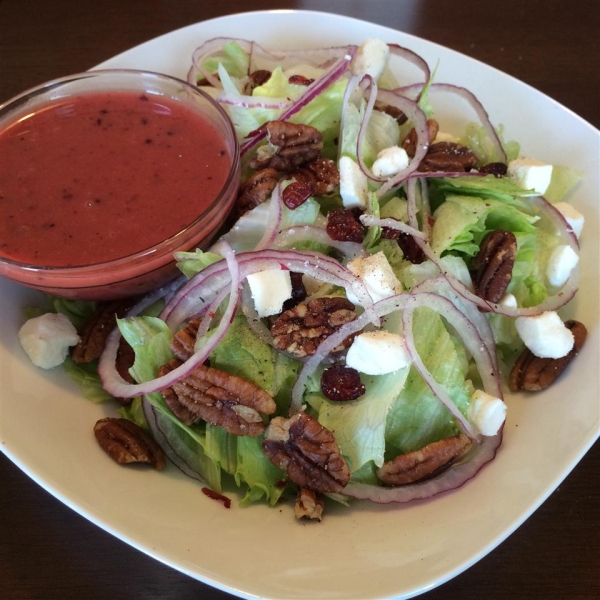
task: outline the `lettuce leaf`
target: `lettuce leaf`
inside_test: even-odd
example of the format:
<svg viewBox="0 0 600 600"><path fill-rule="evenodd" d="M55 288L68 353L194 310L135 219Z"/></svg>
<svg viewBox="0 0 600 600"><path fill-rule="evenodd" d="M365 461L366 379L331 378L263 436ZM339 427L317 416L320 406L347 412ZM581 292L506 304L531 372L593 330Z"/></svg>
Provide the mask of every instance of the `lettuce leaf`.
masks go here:
<svg viewBox="0 0 600 600"><path fill-rule="evenodd" d="M188 279L190 278L208 266L221 260L223 257L218 254L197 249L193 252L185 252L181 251L174 254L175 259L177 262L177 266Z"/></svg>
<svg viewBox="0 0 600 600"><path fill-rule="evenodd" d="M430 443L456 434L458 430L455 420L437 398L434 397L427 385L415 369L411 367L404 388L388 413L385 437L387 445L386 461L399 454L419 449ZM464 414L468 408L472 387L469 381L465 379L468 368L468 363L463 346L456 342L445 327L441 317L429 309L420 307L414 314L414 325L416 347L425 365L435 378L445 389L453 401Z"/></svg>
<svg viewBox="0 0 600 600"><path fill-rule="evenodd" d="M105 391L97 371L97 361L86 364L77 364L68 356L63 363L63 369L72 380L79 385L84 397L97 404L111 400L115 399Z"/></svg>
<svg viewBox="0 0 600 600"><path fill-rule="evenodd" d="M220 64L232 77L242 78L247 75L249 70L250 58L247 52L234 40L225 44L219 54L210 57L204 61L203 66L209 73L217 73Z"/></svg>

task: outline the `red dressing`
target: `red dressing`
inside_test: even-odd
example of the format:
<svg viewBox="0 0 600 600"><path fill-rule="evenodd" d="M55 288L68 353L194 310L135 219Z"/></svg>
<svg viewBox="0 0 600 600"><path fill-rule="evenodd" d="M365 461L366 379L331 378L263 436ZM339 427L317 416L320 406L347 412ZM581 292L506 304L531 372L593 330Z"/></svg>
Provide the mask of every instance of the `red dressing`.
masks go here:
<svg viewBox="0 0 600 600"><path fill-rule="evenodd" d="M134 92L97 92L56 100L4 126L0 134L0 256L23 263L60 267L87 265L127 256L153 246L187 227L212 203L222 189L229 172L231 160L225 141L213 125L205 118L173 99Z"/></svg>

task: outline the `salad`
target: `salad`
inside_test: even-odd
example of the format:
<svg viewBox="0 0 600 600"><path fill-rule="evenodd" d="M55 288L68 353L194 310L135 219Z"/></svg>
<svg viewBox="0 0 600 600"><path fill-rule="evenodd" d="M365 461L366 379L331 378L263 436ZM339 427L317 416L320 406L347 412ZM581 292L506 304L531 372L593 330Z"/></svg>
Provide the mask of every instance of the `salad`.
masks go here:
<svg viewBox="0 0 600 600"><path fill-rule="evenodd" d="M274 506L285 496L296 497L296 516L321 519L325 496L331 501L409 502L459 488L493 459L501 444L506 410L502 389L534 391L551 385L577 353L586 338L583 324L563 321L555 312L570 301L578 289L579 236L584 218L564 200L579 178L575 171L520 155L517 142L505 141L472 91L438 81L425 61L410 50L372 39L358 46L275 53L247 40L216 38L195 50L188 81L217 98L229 113L238 135L244 169L239 198L228 228L210 249L176 254L182 277L128 307L107 339L98 363L67 359L65 366L93 399L121 398L121 416L149 431L167 457L186 474L204 483L217 498L234 484L243 490L242 505L262 500ZM452 135L436 119L436 101L455 94L471 105L479 121ZM56 299L55 310L71 317L80 333L95 306ZM397 61L408 61L422 72L421 81L399 81L393 71ZM125 346L134 350L130 369L119 368Z"/></svg>

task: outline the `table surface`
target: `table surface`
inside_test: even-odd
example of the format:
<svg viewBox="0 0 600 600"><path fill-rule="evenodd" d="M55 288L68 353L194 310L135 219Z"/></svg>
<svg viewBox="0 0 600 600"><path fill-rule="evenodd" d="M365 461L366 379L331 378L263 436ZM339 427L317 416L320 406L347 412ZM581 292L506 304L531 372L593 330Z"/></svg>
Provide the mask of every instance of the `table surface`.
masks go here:
<svg viewBox="0 0 600 600"><path fill-rule="evenodd" d="M540 89L598 127L600 123L599 60L600 5L597 0L544 1L504 0L500 3L484 3L479 0L457 0L443 3L435 0L330 0L202 2L198 0L101 0L93 3L76 0L0 0L0 103L23 90L53 78L86 69L129 48L167 32L200 21L235 12L278 8L322 10L357 17L409 32L477 58ZM151 559L99 529L57 501L0 454L0 597L10 599L120 599L139 598L223 600L232 596L202 584ZM446 598L477 599L530 598L583 599L600 598L600 519L599 515L600 447L598 442L554 493L512 536L470 569L444 585L422 596L426 600Z"/></svg>

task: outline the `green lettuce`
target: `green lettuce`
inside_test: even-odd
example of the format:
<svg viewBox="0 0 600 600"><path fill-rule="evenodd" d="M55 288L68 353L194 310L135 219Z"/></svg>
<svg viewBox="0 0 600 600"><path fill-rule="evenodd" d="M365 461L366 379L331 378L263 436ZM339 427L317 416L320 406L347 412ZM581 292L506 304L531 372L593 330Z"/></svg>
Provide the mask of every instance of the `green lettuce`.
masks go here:
<svg viewBox="0 0 600 600"><path fill-rule="evenodd" d="M185 252L181 251L174 254L175 259L178 267L181 271L188 279L190 278L208 266L221 260L222 260L222 256L218 254L197 249L193 252Z"/></svg>
<svg viewBox="0 0 600 600"><path fill-rule="evenodd" d="M220 64L226 70L229 75L233 77L242 78L248 74L249 68L250 58L247 52L235 41L231 41L224 45L220 53L210 57L204 61L203 66L209 73L213 74L218 72Z"/></svg>
<svg viewBox="0 0 600 600"><path fill-rule="evenodd" d="M72 380L79 385L84 397L95 403L101 403L115 399L105 391L97 371L97 360L91 363L81 364L76 363L68 356L63 363L63 369Z"/></svg>
<svg viewBox="0 0 600 600"><path fill-rule="evenodd" d="M568 167L558 166L553 166L552 175L550 184L544 195L545 199L554 204L564 200L579 183L582 180L583 172Z"/></svg>
<svg viewBox="0 0 600 600"><path fill-rule="evenodd" d="M485 164L495 162L504 161L504 157L500 156L497 152L496 147L490 138L485 128L481 125L477 123L469 123L466 127L464 133L459 140L460 144L468 146L478 158L480 164ZM503 139L503 126L499 126L496 130L507 157L508 162L515 159L519 156L520 146L516 141L505 142Z"/></svg>

